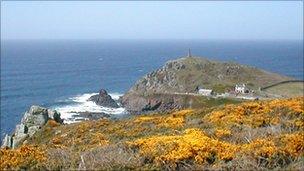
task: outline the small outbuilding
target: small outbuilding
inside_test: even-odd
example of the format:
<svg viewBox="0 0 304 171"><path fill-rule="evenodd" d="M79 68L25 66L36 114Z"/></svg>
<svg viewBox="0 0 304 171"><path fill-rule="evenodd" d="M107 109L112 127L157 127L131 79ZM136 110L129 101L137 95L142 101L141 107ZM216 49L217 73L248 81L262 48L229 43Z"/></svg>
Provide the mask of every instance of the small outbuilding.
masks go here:
<svg viewBox="0 0 304 171"><path fill-rule="evenodd" d="M199 90L198 88L198 94L205 96L209 96L213 95L213 90L211 89L204 89L200 88Z"/></svg>

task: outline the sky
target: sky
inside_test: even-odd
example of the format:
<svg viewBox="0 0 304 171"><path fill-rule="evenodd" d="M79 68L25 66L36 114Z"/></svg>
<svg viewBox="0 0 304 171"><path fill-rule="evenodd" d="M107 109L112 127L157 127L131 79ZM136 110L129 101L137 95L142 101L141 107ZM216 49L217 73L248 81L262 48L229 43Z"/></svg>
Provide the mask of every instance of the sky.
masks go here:
<svg viewBox="0 0 304 171"><path fill-rule="evenodd" d="M303 1L255 1L249 2L241 1L219 1L215 2L205 1L176 1L170 2L144 1L136 2L92 1L88 2L82 1L65 1L61 2L57 1L1 1L1 39L207 39L215 39L219 40L232 39L240 40L247 39L257 40L292 39L303 39Z"/></svg>

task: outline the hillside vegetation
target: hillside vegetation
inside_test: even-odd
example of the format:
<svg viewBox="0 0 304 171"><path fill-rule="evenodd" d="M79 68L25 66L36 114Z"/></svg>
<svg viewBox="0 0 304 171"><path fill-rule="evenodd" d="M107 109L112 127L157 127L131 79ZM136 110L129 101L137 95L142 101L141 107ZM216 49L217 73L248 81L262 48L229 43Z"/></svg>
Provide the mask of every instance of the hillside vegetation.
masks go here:
<svg viewBox="0 0 304 171"><path fill-rule="evenodd" d="M244 83L252 89L256 89L279 82L287 80L292 80L293 78L288 77L262 70L255 67L229 62L222 62L210 60L200 57L187 57L185 58L181 58L167 62L163 67L149 73L139 80L136 83L129 91L129 93L146 94L173 92L178 92L182 93L187 92L194 92L197 86L214 89L213 88L217 89L232 88L237 84Z"/></svg>
<svg viewBox="0 0 304 171"><path fill-rule="evenodd" d="M304 82L286 82L288 83L284 83L273 86L268 88L264 90L263 91L269 94L272 94L277 95L283 97L293 97L301 95L304 95Z"/></svg>
<svg viewBox="0 0 304 171"><path fill-rule="evenodd" d="M200 87L209 89L213 89L217 93L222 93L233 89L236 84L244 84L252 90L257 90L261 87L263 87L287 80L293 80L293 78L288 77L266 71L253 67L230 62L224 62L214 61L199 57L188 57L184 58L180 58L175 60L169 61L162 67L145 75L134 84L126 94L121 98L121 102L128 111L136 113L143 112L146 106L152 106L150 110L155 109L159 111L165 111L169 109L179 109L184 107L181 101L182 96L169 101L159 96L151 98L154 94L161 94L192 93L196 93L197 88Z"/></svg>
<svg viewBox="0 0 304 171"><path fill-rule="evenodd" d="M27 144L17 149L1 149L1 169L40 169L55 170L74 169L101 170L136 169L141 170L145 169L152 170L182 170L215 169L234 170L281 169L304 170L304 97L295 98L266 101L254 101L192 110L188 109L163 113L133 116L127 119L115 120L102 119L95 121L88 121L67 125L61 125L51 120L38 132L32 138L27 140Z"/></svg>

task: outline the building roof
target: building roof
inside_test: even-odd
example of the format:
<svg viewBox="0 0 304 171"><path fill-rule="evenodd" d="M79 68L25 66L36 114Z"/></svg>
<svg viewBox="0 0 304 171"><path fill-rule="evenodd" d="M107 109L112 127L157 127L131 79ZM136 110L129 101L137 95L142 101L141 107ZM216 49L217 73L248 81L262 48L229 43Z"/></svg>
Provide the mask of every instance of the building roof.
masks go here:
<svg viewBox="0 0 304 171"><path fill-rule="evenodd" d="M199 89L199 91L203 91L208 92L209 91L210 92L214 90L210 89Z"/></svg>

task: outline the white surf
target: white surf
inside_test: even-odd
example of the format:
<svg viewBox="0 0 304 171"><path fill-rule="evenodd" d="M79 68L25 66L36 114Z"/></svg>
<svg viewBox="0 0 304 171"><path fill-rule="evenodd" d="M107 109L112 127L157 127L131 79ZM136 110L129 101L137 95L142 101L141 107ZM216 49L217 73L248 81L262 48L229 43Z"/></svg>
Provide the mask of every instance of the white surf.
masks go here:
<svg viewBox="0 0 304 171"><path fill-rule="evenodd" d="M56 110L61 113L61 118L65 119L64 120L64 123L68 123L66 124L72 123L79 122L83 120L87 120L86 118L80 117L78 113L83 112L94 112L99 113L103 112L103 113L116 115L119 114L125 114L126 110L122 107L118 108L110 108L97 105L93 102L87 100L92 96L97 94L99 93L85 93L85 94L73 96L65 100L67 102L71 102L70 104L61 106L55 106L51 107L51 108ZM123 94L117 93L109 93L109 94L114 100L118 100L120 96L124 95Z"/></svg>

